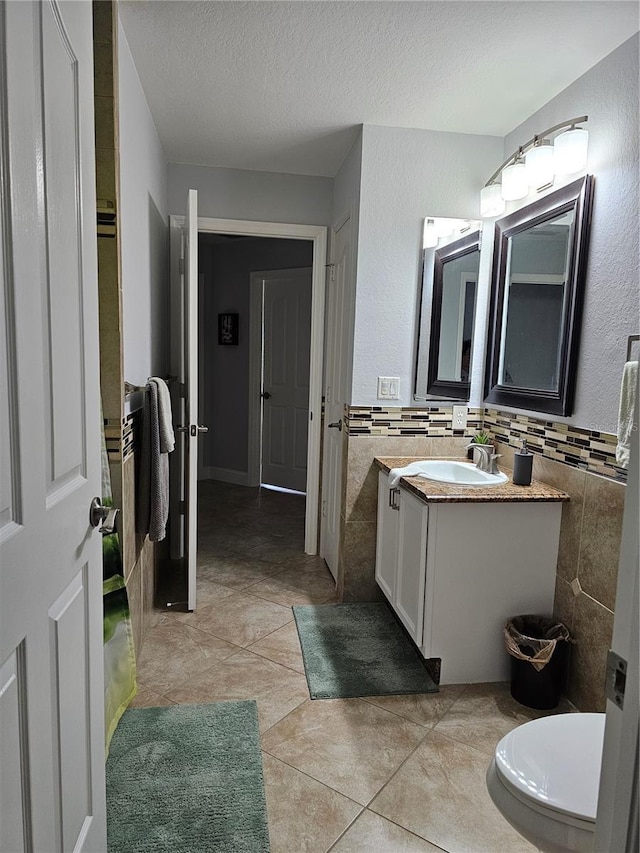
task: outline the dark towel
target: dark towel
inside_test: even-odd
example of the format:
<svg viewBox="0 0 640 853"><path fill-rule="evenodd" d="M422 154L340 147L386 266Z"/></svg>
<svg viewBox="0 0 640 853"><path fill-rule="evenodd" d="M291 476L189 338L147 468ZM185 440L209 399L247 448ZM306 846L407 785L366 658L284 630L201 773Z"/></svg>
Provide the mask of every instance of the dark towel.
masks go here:
<svg viewBox="0 0 640 853"><path fill-rule="evenodd" d="M161 451L157 385L154 381L146 384L145 392L140 449L140 471L138 483L137 506L137 531L143 535L148 533L150 541L161 541L165 536L168 513L168 454Z"/></svg>

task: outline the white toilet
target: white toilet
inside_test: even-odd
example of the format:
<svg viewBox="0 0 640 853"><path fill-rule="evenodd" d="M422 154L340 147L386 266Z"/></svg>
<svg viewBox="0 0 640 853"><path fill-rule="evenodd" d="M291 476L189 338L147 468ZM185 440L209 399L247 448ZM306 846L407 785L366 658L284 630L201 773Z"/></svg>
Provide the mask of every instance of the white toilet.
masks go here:
<svg viewBox="0 0 640 853"><path fill-rule="evenodd" d="M592 853L593 849L598 793L604 738L605 714L593 713L576 713L545 717L519 726L503 738L496 747L495 755L487 773L487 787L494 804L514 828L545 853Z"/></svg>

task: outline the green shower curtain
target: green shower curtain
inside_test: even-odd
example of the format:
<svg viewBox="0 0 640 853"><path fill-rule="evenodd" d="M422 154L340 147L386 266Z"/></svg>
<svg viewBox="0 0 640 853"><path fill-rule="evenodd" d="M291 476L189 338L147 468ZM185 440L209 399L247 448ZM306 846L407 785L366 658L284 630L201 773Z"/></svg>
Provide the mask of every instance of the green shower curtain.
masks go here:
<svg viewBox="0 0 640 853"><path fill-rule="evenodd" d="M105 745L107 755L112 736L123 713L136 694L136 667L132 626L123 569L119 534L103 534L103 626L104 650L105 732ZM107 506L112 506L111 480L103 428L102 441L102 503Z"/></svg>

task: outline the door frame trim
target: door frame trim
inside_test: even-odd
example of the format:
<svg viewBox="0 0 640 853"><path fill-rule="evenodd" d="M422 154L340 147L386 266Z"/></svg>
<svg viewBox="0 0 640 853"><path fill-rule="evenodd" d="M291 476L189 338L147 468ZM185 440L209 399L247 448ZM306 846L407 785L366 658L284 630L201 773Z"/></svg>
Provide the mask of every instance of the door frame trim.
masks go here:
<svg viewBox="0 0 640 853"><path fill-rule="evenodd" d="M355 207L352 202L337 216L331 226L330 232L329 263L331 268L335 263L337 234L347 224L350 229L357 228ZM352 323L355 313L355 254L354 241L357 236L351 229L351 237L348 252L348 261L351 278L346 284L349 290L349 298L347 308L347 323ZM350 398L350 379L352 371L353 351L352 347L345 352L344 378L345 382L345 405ZM326 560L327 549L326 538L326 528L328 516L324 505L320 517L319 554ZM322 477L323 489L327 490L327 483L328 473L325 467L327 463L328 433L328 425L323 423L323 466ZM328 396L328 387L329 353L325 370L325 402ZM336 556L335 577L337 582L340 569L340 559L339 552ZM327 304L324 311L329 311L329 295L327 295ZM338 513L338 526L340 521L340 507ZM327 329L327 346L330 336ZM332 319L327 315L327 324ZM344 443L340 452L344 453ZM338 542L338 552L341 548Z"/></svg>
<svg viewBox="0 0 640 853"><path fill-rule="evenodd" d="M308 437L305 530L305 553L312 555L318 554L318 525L320 485L321 423L323 384L325 293L326 287L327 239L328 230L326 226L213 218L200 216L198 220L198 233L218 233L259 237L308 240L313 243L312 273L312 311L310 345L309 410L310 417ZM184 216L170 216L171 222L177 226L184 222Z"/></svg>
<svg viewBox="0 0 640 853"><path fill-rule="evenodd" d="M255 487L260 485L261 457L261 424L259 396L261 392L261 368L262 364L261 351L262 347L257 347L262 337L262 304L258 284L263 280L261 272L250 272L249 308L249 368L248 391L248 466L247 481L249 486Z"/></svg>

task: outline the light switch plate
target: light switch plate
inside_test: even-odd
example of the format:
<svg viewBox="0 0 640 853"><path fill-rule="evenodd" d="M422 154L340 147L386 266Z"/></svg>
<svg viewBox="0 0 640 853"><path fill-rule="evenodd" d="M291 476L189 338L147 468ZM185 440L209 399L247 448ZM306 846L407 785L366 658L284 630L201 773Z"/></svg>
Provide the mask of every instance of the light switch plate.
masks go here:
<svg viewBox="0 0 640 853"><path fill-rule="evenodd" d="M377 399L399 399L399 387L400 377L393 377L379 376L377 383Z"/></svg>
<svg viewBox="0 0 640 853"><path fill-rule="evenodd" d="M466 429L467 423L467 406L463 405L455 405L452 407L453 411L452 417L454 430L462 430Z"/></svg>

